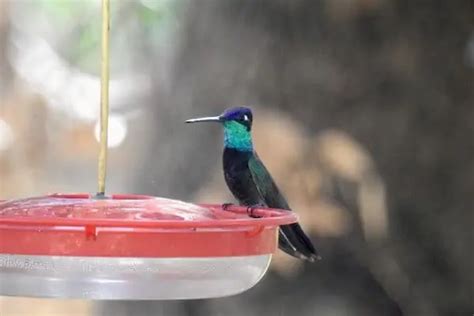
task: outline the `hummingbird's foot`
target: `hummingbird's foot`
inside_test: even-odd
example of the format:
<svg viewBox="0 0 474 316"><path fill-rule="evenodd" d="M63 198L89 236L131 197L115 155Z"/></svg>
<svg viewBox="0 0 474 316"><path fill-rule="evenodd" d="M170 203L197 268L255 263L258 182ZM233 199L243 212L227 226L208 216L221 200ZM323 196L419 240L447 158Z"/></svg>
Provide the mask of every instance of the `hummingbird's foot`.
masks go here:
<svg viewBox="0 0 474 316"><path fill-rule="evenodd" d="M225 211L231 206L235 204L231 203L223 203L222 206L221 206L224 211Z"/></svg>
<svg viewBox="0 0 474 316"><path fill-rule="evenodd" d="M249 217L255 218L259 218L262 217L254 214L255 209L260 208L258 207L262 207L260 205L256 205L254 206L248 206L246 210L247 210L247 215L248 213Z"/></svg>

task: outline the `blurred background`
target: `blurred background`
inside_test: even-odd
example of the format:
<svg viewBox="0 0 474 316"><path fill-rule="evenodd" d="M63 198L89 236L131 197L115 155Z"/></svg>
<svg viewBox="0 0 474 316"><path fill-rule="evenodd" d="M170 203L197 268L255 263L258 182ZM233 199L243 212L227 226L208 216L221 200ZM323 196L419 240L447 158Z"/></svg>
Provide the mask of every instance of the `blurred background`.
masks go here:
<svg viewBox="0 0 474 316"><path fill-rule="evenodd" d="M306 264L277 253L266 277L254 288L239 296L209 300L165 302L102 302L0 298L0 315L167 315L190 316L213 315L310 315L329 316L364 315L473 315L474 90L474 6L471 0L446 1L374 0L112 0L110 149L107 187L109 192L150 194L198 202L232 202L224 183L221 168L222 133L218 125L186 126L182 121L193 116L217 115L230 105L249 105L255 110L254 133L256 148L324 258L316 264ZM96 192L100 51L100 0L0 0L0 199L39 195L51 192Z"/></svg>

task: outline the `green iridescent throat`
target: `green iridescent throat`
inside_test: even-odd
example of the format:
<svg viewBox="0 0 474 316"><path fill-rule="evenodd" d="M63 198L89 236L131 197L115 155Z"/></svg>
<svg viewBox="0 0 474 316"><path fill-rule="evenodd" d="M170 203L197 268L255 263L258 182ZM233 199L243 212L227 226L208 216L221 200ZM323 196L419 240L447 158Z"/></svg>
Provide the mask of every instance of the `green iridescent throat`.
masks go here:
<svg viewBox="0 0 474 316"><path fill-rule="evenodd" d="M224 124L224 141L225 147L239 150L244 151L253 151L253 146L251 136L251 132L247 130L247 127L237 122L233 121L225 121Z"/></svg>

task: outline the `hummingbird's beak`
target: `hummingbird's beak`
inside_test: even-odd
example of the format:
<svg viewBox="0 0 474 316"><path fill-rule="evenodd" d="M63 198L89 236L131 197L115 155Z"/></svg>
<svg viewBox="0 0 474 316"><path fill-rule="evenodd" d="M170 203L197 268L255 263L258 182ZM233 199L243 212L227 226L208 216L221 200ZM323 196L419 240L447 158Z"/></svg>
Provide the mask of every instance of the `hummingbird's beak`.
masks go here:
<svg viewBox="0 0 474 316"><path fill-rule="evenodd" d="M222 120L223 119L219 116L214 116L216 117L206 117L190 119L185 121L186 123L190 123L207 122L221 122Z"/></svg>

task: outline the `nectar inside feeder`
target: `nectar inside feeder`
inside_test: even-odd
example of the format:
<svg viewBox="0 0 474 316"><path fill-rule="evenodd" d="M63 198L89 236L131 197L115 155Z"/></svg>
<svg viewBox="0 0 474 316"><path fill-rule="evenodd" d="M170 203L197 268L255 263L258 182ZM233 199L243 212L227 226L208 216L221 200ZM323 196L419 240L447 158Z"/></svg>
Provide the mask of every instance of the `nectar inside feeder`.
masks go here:
<svg viewBox="0 0 474 316"><path fill-rule="evenodd" d="M256 209L252 212L259 218L249 217L245 207L231 206L223 211L221 205L197 205L169 199L135 195L113 195L106 199L96 199L86 194L56 194L47 196L0 202L0 295L95 299L194 299L226 296L240 293L254 286L264 274L277 247L279 225L294 223L297 219L294 213L282 210Z"/></svg>

